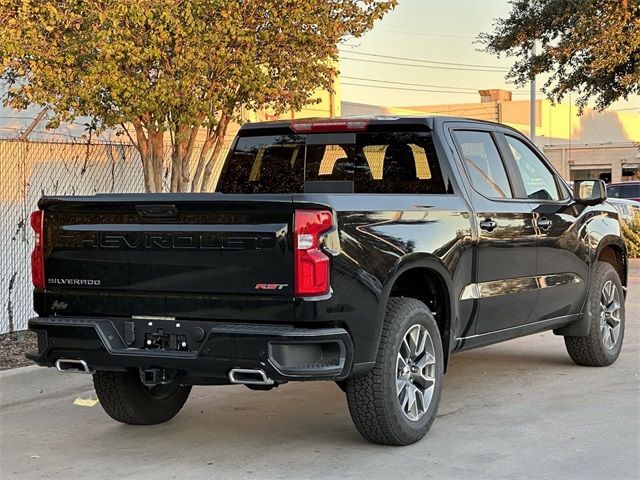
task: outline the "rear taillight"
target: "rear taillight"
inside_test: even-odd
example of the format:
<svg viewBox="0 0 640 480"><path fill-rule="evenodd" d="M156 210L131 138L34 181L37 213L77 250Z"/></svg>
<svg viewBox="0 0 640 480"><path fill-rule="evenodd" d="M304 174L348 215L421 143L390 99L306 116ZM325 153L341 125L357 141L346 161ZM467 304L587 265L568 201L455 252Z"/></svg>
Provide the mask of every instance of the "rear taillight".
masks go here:
<svg viewBox="0 0 640 480"><path fill-rule="evenodd" d="M34 287L41 289L45 287L44 274L44 237L43 233L44 221L44 212L41 210L37 210L31 213L30 221L34 234L35 239L31 259L32 280Z"/></svg>
<svg viewBox="0 0 640 480"><path fill-rule="evenodd" d="M330 259L320 248L320 238L323 233L331 229L333 224L332 212L319 210L295 210L294 237L294 248L295 296L318 296L327 294L330 290Z"/></svg>

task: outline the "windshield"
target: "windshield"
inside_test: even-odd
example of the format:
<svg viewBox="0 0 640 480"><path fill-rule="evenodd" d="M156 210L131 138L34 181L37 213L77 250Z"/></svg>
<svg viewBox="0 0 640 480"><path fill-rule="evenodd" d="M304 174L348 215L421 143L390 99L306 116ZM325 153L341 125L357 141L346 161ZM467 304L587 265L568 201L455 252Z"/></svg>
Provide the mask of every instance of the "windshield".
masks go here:
<svg viewBox="0 0 640 480"><path fill-rule="evenodd" d="M640 198L640 184L623 184L621 185L611 185L607 187L607 196L614 198Z"/></svg>
<svg viewBox="0 0 640 480"><path fill-rule="evenodd" d="M224 193L291 193L336 191L359 193L425 193L440 194L447 192L430 132L366 132L362 133L340 133L297 135L275 135L240 137L233 151L227 158L219 179L217 191Z"/></svg>

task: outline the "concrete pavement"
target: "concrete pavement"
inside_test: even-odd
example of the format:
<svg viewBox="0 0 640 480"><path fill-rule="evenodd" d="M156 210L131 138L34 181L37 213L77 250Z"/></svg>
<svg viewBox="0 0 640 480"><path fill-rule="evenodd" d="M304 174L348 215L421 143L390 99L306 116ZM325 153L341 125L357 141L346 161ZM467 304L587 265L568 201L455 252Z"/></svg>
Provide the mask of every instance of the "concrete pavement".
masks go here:
<svg viewBox="0 0 640 480"><path fill-rule="evenodd" d="M566 353L562 339L549 332L453 356L437 420L428 436L416 445L400 448L371 445L362 440L352 425L343 394L333 383L289 384L268 392L253 392L241 386L195 388L183 411L172 422L152 427L131 427L114 422L99 408L72 405L75 397L92 395L90 378L40 369L0 376L1 407L0 418L0 476L4 479L85 479L316 478L556 479L587 479L628 480L640 478L640 276L632 279L627 301L627 319L623 353L616 364L607 368L575 367Z"/></svg>

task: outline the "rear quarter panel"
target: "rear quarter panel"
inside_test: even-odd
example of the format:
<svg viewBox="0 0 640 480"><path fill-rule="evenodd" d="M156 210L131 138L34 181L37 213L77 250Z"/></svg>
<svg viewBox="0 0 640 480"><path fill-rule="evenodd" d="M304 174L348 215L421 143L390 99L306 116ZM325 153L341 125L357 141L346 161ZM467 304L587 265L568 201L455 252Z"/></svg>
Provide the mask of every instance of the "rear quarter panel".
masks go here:
<svg viewBox="0 0 640 480"><path fill-rule="evenodd" d="M331 206L337 213L337 230L326 240L332 254L332 296L325 300L311 302L298 300L295 314L296 322L318 322L347 327L353 336L356 355L355 364L375 361L386 304L393 283L400 274L410 268L425 267L436 271L446 282L451 298L452 327L454 336L466 329L471 318L471 311L458 311L455 302L464 286L471 281L473 269L472 233L466 204L462 198L454 195L311 195L307 194L299 200Z"/></svg>

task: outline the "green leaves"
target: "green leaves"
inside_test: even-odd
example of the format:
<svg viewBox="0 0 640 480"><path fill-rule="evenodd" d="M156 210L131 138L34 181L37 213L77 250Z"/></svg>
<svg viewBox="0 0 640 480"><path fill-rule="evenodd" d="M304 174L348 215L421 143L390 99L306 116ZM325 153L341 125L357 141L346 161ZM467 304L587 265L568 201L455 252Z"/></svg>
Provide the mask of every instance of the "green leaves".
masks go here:
<svg viewBox="0 0 640 480"><path fill-rule="evenodd" d="M570 92L578 93L577 105L584 107L592 98L597 108L604 109L616 100L640 93L640 5L638 0L514 0L512 4L512 10L508 17L495 21L494 32L481 34L479 38L487 52L515 57L515 62L507 77L520 85L527 83L535 75L546 73L551 76L542 89L553 101L559 102ZM530 52L534 41L538 41L538 54L532 58Z"/></svg>
<svg viewBox="0 0 640 480"><path fill-rule="evenodd" d="M315 0L186 0L154 0L146 3L133 0L114 0L77 2L70 0L6 0L0 7L0 35L9 42L2 49L2 80L14 89L4 102L14 106L31 102L46 103L63 116L89 115L98 118L102 126L110 127L146 114L159 127L171 129L173 121L190 124L210 123L210 117L220 110L233 110L244 104L259 108L269 105L279 110L303 106L317 88L331 88L331 61L337 59L336 44L347 35L360 35L396 3L352 0L319 2Z"/></svg>
<svg viewBox="0 0 640 480"><path fill-rule="evenodd" d="M4 104L23 109L33 103L50 106L57 120L70 120L78 116L92 117L98 129L136 123L137 142L150 142L166 132L171 134L174 152L190 151L185 146L193 130L205 126L215 126L222 113L232 117L243 107L253 109L270 107L278 111L297 109L314 100L314 91L332 88L338 52L336 46L346 36L360 36L396 4L396 0L203 0L85 0L3 0L0 4L0 81L7 86ZM139 145L140 151L154 152L150 145ZM190 158L181 163L188 169Z"/></svg>

